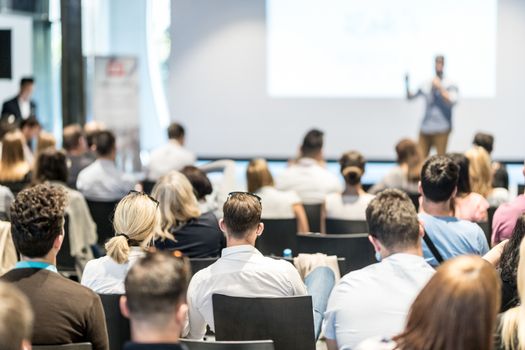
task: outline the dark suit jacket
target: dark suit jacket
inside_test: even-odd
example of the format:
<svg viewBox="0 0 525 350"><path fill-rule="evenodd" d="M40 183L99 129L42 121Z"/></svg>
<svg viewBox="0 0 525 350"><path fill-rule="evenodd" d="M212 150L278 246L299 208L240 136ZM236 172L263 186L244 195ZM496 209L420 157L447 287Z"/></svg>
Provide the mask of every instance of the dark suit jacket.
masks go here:
<svg viewBox="0 0 525 350"><path fill-rule="evenodd" d="M2 122L10 124L16 123L18 124L22 121L22 117L20 109L18 102L18 96L14 97L14 98L7 101L3 103L1 114ZM36 115L36 105L34 101L30 101L31 111L30 115ZM12 120L7 119L10 115L14 115L15 119L11 121Z"/></svg>

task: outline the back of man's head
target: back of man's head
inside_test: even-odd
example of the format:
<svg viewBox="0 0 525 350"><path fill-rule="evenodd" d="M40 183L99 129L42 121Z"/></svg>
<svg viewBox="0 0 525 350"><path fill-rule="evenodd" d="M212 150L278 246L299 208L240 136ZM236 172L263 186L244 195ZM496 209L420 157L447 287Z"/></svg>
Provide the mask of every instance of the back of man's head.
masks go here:
<svg viewBox="0 0 525 350"><path fill-rule="evenodd" d="M370 235L376 238L387 249L393 252L400 252L408 248L412 248L417 246L419 242L419 223L417 213L413 204L409 197L403 192L393 189L388 189L379 193L369 204L366 210L366 218L369 228Z"/></svg>
<svg viewBox="0 0 525 350"><path fill-rule="evenodd" d="M40 258L46 256L52 249L54 242L58 235L63 234L63 229L66 201L66 193L60 187L47 184L40 184L21 191L11 205L10 211L11 219L11 229L13 241L18 252L25 257L34 258Z"/></svg>
<svg viewBox="0 0 525 350"><path fill-rule="evenodd" d="M164 329L168 323L186 302L186 294L190 277L190 269L187 263L183 260L167 253L149 253L134 264L129 271L125 280L126 304L131 320L137 322L148 325L148 328L157 328ZM180 325L181 327L184 317L183 316Z"/></svg>
<svg viewBox="0 0 525 350"><path fill-rule="evenodd" d="M116 147L116 140L115 135L110 131L104 130L97 133L95 139L95 143L96 151L99 156L104 157L110 156Z"/></svg>
<svg viewBox="0 0 525 350"><path fill-rule="evenodd" d="M29 302L26 296L17 288L13 285L4 282L0 282L0 349L5 350L17 350L26 349L31 343L31 339L34 319L32 310Z"/></svg>
<svg viewBox="0 0 525 350"><path fill-rule="evenodd" d="M473 145L479 146L483 148L484 148L490 155L493 149L494 139L493 135L486 133L479 132L475 134L473 142Z"/></svg>
<svg viewBox="0 0 525 350"><path fill-rule="evenodd" d="M313 129L309 131L304 137L303 142L301 146L301 155L304 157L314 157L318 156L321 152L323 147L324 139L324 133L317 129Z"/></svg>
<svg viewBox="0 0 525 350"><path fill-rule="evenodd" d="M449 156L431 156L423 165L421 172L421 184L424 197L433 202L443 202L449 200L452 196L457 186L459 175L459 167Z"/></svg>
<svg viewBox="0 0 525 350"><path fill-rule="evenodd" d="M64 149L69 152L73 150L78 149L81 145L82 139L84 136L82 128L79 124L67 125L63 130L63 142L62 144Z"/></svg>
<svg viewBox="0 0 525 350"><path fill-rule="evenodd" d="M236 239L243 239L252 231L256 229L261 221L262 206L259 198L254 195L249 193L238 192L236 193L231 193L223 206L223 220L227 230L227 234Z"/></svg>
<svg viewBox="0 0 525 350"><path fill-rule="evenodd" d="M173 122L169 126L167 131L168 133L168 137L169 139L180 140L184 138L185 134L185 130L183 126L181 124Z"/></svg>

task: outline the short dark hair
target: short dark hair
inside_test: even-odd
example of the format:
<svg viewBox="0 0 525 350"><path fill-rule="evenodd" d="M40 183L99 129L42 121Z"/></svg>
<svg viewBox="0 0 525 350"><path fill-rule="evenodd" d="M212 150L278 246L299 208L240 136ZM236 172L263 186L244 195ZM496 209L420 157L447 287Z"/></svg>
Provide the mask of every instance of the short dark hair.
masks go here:
<svg viewBox="0 0 525 350"><path fill-rule="evenodd" d="M508 189L509 187L509 178L508 173L504 164L500 164L500 165L494 173L493 179L492 182L492 187L495 188L504 188Z"/></svg>
<svg viewBox="0 0 525 350"><path fill-rule="evenodd" d="M27 127L28 128L40 127L41 126L39 122L35 116L30 116L29 118L25 119L20 122L20 128L21 130Z"/></svg>
<svg viewBox="0 0 525 350"><path fill-rule="evenodd" d="M376 238L389 250L403 249L416 246L419 241L419 223L416 209L407 194L399 190L393 189L388 189L379 193L369 204L366 210L366 219L368 224L370 235Z"/></svg>
<svg viewBox="0 0 525 350"><path fill-rule="evenodd" d="M30 84L34 84L35 80L33 77L22 77L20 81L20 87L23 87Z"/></svg>
<svg viewBox="0 0 525 350"><path fill-rule="evenodd" d="M471 192L471 188L469 171L470 163L469 159L463 154L459 153L451 153L447 155L458 165L459 169L457 188L458 194L467 194Z"/></svg>
<svg viewBox="0 0 525 350"><path fill-rule="evenodd" d="M454 191L457 186L459 175L459 166L448 156L432 156L424 162L421 172L421 183L424 196L434 202L442 202L451 198Z"/></svg>
<svg viewBox="0 0 525 350"><path fill-rule="evenodd" d="M19 253L30 258L37 258L42 257L49 253L57 236L63 233L63 229L66 201L66 192L60 187L47 184L40 184L24 190L19 193L10 208L12 237L16 248Z"/></svg>
<svg viewBox="0 0 525 350"><path fill-rule="evenodd" d="M313 129L308 131L306 135L304 136L302 145L301 146L301 150L302 156L314 156L318 154L322 150L324 142L324 133L317 129Z"/></svg>
<svg viewBox="0 0 525 350"><path fill-rule="evenodd" d="M341 174L342 174L347 184L352 185L356 185L361 182L361 178L365 171L366 161L364 157L360 152L354 151L350 151L343 154L339 161Z"/></svg>
<svg viewBox="0 0 525 350"><path fill-rule="evenodd" d="M148 322L155 322L159 324L165 324L166 317L170 315L177 306L185 302L188 285L191 273L189 265L187 261L176 257L171 254L164 252L159 252L155 253L149 253L134 264L129 271L125 279L125 289L127 300L127 305L132 319Z"/></svg>
<svg viewBox="0 0 525 350"><path fill-rule="evenodd" d="M445 56L443 54L439 54L435 56L435 61L437 62L439 60L443 62L444 64L445 60Z"/></svg>
<svg viewBox="0 0 525 350"><path fill-rule="evenodd" d="M70 151L78 147L80 143L80 141L84 135L82 128L79 124L73 124L66 126L63 130L63 141L62 143L63 147L66 151Z"/></svg>
<svg viewBox="0 0 525 350"><path fill-rule="evenodd" d="M213 189L212 185L209 179L205 173L200 169L194 166L185 166L181 171L182 174L186 176L191 184L194 190L196 196L198 200L204 199L208 195L212 193Z"/></svg>
<svg viewBox="0 0 525 350"><path fill-rule="evenodd" d="M256 228L261 221L262 205L258 198L251 194L247 193L236 193L230 195L223 206L223 217L224 223L228 230L228 234L238 239L241 239L245 237L249 230Z"/></svg>
<svg viewBox="0 0 525 350"><path fill-rule="evenodd" d="M185 136L185 130L183 126L181 124L173 122L169 126L167 130L169 140L170 139L177 139L177 140Z"/></svg>
<svg viewBox="0 0 525 350"><path fill-rule="evenodd" d="M65 183L67 182L68 176L67 160L64 152L51 148L47 148L39 153L36 160L35 179L38 184L47 181L59 181Z"/></svg>
<svg viewBox="0 0 525 350"><path fill-rule="evenodd" d="M493 135L487 133L479 132L475 134L473 142L474 145L479 146L483 148L490 154L492 153L493 149L494 139Z"/></svg>
<svg viewBox="0 0 525 350"><path fill-rule="evenodd" d="M115 136L112 132L107 130L103 130L98 132L95 137L95 143L96 151L99 156L106 156L110 154L115 149L116 145L116 140Z"/></svg>

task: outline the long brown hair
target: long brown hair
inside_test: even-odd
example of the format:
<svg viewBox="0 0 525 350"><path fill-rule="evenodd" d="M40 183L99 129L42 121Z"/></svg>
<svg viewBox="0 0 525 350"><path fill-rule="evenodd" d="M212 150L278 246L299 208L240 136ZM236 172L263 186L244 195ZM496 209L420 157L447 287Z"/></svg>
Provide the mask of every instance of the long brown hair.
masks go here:
<svg viewBox="0 0 525 350"><path fill-rule="evenodd" d="M407 164L408 169L407 176L407 180L411 182L415 182L419 181L420 177L421 168L423 163L423 158L419 146L415 142L410 139L402 139L397 143L395 148L397 156L397 163L401 165L402 164Z"/></svg>
<svg viewBox="0 0 525 350"><path fill-rule="evenodd" d="M462 256L447 261L442 265L416 298L410 310L405 330L399 335L393 338L397 344L396 349L409 350L493 350L493 333L495 329L496 319L500 306L500 281L497 273L492 265L480 257L476 256Z"/></svg>
<svg viewBox="0 0 525 350"><path fill-rule="evenodd" d="M6 133L2 141L2 148L0 164L0 179L7 181L17 181L22 179L29 172L30 168L29 164L24 160L24 149L23 149L25 140L22 133L17 130Z"/></svg>
<svg viewBox="0 0 525 350"><path fill-rule="evenodd" d="M259 190L265 186L274 186L274 181L272 175L269 170L268 165L266 160L261 158L257 159L252 159L249 163L246 173L247 177L247 188L249 192L255 192Z"/></svg>

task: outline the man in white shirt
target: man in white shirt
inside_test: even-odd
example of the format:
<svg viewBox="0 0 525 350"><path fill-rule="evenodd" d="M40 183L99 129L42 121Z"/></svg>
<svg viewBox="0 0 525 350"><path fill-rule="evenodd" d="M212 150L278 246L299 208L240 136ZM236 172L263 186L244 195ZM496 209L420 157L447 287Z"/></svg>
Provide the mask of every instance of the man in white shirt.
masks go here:
<svg viewBox="0 0 525 350"><path fill-rule="evenodd" d="M324 203L327 194L337 192L342 192L343 188L342 183L338 177L326 169L324 165L323 154L323 144L324 132L314 129L308 132L305 136L300 151L300 158L280 175L276 180L276 189L288 191L295 191L299 196L304 204L317 204Z"/></svg>
<svg viewBox="0 0 525 350"><path fill-rule="evenodd" d="M388 189L378 194L367 207L366 215L370 232L369 239L375 250L377 258L380 262L345 275L334 289L330 297L325 315L325 325L324 332L328 349L353 349L362 341L370 337L381 336L391 337L403 330L406 316L413 301L419 292L435 272L425 261L423 257L421 239L423 232L414 207L407 195L399 190Z"/></svg>
<svg viewBox="0 0 525 350"><path fill-rule="evenodd" d="M307 291L298 272L293 265L286 261L265 257L254 247L257 237L262 234L264 226L261 222L261 214L262 208L259 198L252 194L246 193L232 193L223 206L224 217L218 223L227 236L227 248L223 249L221 258L209 267L200 271L193 276L188 289L189 325L189 331L188 338L200 339L205 335L207 323L213 331L214 329L212 294L246 297L280 297L306 295Z"/></svg>
<svg viewBox="0 0 525 350"><path fill-rule="evenodd" d="M162 176L173 170L179 171L186 166L195 164L196 159L195 154L184 148L185 138L185 130L183 126L177 123L172 123L168 128L168 143L152 151L148 168L148 173L147 178L152 181L156 181Z"/></svg>
<svg viewBox="0 0 525 350"><path fill-rule="evenodd" d="M88 200L99 201L117 201L124 197L130 190L134 189L136 182L133 176L124 173L117 169L115 162L116 154L116 140L114 134L109 131L100 131L96 137L95 144L97 156L97 160L85 168L78 174L77 183L77 188Z"/></svg>

